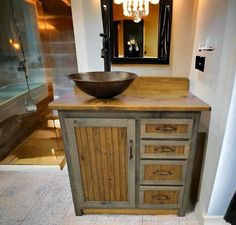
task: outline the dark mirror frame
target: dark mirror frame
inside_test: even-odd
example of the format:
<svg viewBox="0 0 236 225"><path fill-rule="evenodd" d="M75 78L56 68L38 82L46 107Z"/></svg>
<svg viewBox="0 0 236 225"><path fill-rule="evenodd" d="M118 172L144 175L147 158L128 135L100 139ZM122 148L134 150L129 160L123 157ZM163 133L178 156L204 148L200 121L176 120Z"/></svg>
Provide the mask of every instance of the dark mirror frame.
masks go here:
<svg viewBox="0 0 236 225"><path fill-rule="evenodd" d="M172 0L160 0L159 5L160 5L159 10L159 25L158 29L159 35L158 33L159 38L158 45L158 56L157 58L153 58L127 57L123 58L119 57L114 57L114 42L113 44L114 36L113 15L113 0L109 0L108 2L110 10L110 22L111 20L110 27L110 33L111 37L110 41L111 57L111 62L114 64L169 64L170 51L171 37L172 12Z"/></svg>

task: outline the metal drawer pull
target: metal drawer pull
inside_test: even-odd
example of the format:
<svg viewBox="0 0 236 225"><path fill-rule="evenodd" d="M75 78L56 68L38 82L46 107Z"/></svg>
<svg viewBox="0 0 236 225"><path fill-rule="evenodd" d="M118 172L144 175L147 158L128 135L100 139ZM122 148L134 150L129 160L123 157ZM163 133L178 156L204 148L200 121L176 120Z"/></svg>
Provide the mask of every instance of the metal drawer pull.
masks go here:
<svg viewBox="0 0 236 225"><path fill-rule="evenodd" d="M152 197L153 199L163 201L171 199L170 198L170 197L164 194L159 194L157 195L153 195Z"/></svg>
<svg viewBox="0 0 236 225"><path fill-rule="evenodd" d="M176 151L176 147L164 146L155 146L154 148L154 152L158 152L161 151L159 152L164 153L175 152Z"/></svg>
<svg viewBox="0 0 236 225"><path fill-rule="evenodd" d="M133 159L133 140L130 140L130 142L129 140L130 148L129 151L130 149L129 160L131 160Z"/></svg>
<svg viewBox="0 0 236 225"><path fill-rule="evenodd" d="M168 132L173 131L177 131L177 128L175 127L156 127L155 130L157 131Z"/></svg>
<svg viewBox="0 0 236 225"><path fill-rule="evenodd" d="M165 176L169 176L173 174L173 170L165 171L167 170L157 170L153 171L153 174L156 175Z"/></svg>

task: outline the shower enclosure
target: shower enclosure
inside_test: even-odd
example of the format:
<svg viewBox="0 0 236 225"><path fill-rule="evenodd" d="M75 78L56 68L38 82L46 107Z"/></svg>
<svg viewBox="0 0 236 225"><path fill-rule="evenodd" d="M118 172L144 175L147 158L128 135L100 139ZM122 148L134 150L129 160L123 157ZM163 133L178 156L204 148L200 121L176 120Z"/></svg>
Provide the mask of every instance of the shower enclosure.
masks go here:
<svg viewBox="0 0 236 225"><path fill-rule="evenodd" d="M24 60L20 43L18 31L16 28L16 24L14 20L14 11L18 24L27 63L29 75L29 84L34 100L38 102L45 98L48 94L47 91L46 78L44 69L39 30L37 19L36 6L33 1L23 0L1 0L0 11L0 113L1 115L0 122L15 114L26 113L26 102L29 97L24 73L20 65L20 61Z"/></svg>

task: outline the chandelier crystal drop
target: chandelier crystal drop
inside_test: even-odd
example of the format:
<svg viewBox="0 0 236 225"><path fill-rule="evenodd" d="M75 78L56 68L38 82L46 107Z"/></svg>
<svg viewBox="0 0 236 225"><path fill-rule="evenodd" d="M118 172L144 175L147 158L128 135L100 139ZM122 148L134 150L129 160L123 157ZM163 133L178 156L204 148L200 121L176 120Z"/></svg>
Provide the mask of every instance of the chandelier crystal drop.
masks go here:
<svg viewBox="0 0 236 225"><path fill-rule="evenodd" d="M138 23L139 22L141 21L142 17L149 15L149 3L154 4L158 4L159 2L159 0L114 0L114 3L117 4L123 4L123 12L124 16L130 17L134 18L134 22Z"/></svg>

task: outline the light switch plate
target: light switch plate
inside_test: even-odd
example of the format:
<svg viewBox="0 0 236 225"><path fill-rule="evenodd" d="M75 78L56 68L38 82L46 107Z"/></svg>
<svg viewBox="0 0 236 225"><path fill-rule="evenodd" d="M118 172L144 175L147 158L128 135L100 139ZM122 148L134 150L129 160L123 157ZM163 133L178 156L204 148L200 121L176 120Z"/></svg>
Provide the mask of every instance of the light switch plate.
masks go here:
<svg viewBox="0 0 236 225"><path fill-rule="evenodd" d="M195 65L195 69L197 69L203 72L204 72L205 62L205 57L197 56L196 55Z"/></svg>

